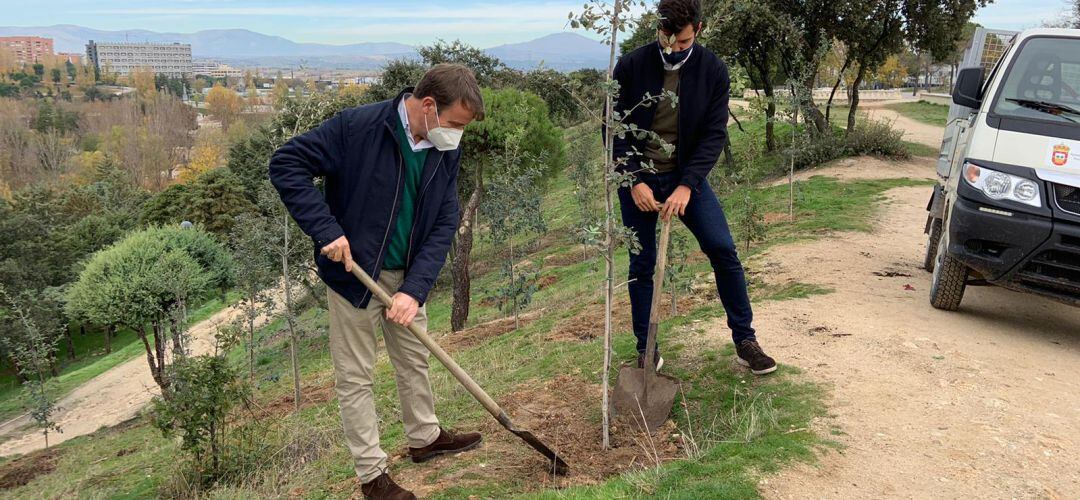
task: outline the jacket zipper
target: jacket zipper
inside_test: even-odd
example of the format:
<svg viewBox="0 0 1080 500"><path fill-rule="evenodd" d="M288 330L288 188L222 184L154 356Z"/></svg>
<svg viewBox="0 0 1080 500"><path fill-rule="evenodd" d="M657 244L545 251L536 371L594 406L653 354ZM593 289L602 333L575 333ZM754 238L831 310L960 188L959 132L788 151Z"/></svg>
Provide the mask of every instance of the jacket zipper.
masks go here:
<svg viewBox="0 0 1080 500"><path fill-rule="evenodd" d="M415 231L415 214L419 213L419 209L425 193L436 175L443 161L445 154L440 152L439 160L431 175L420 191L414 211L414 223L410 230L409 241L407 247L405 269L405 273L407 274L412 256L411 253L412 244ZM452 194L456 197L456 192Z"/></svg>
<svg viewBox="0 0 1080 500"><path fill-rule="evenodd" d="M388 239L394 220L393 212L397 209L398 199L401 190L401 186L403 175L404 163L404 158L400 151L400 144L395 136L394 141L398 145L399 167L394 200L391 212L391 217L388 223L380 249L375 262L376 267L373 274L373 279L378 280L381 273L380 265L383 253L388 243ZM370 290L365 290L365 297L371 294ZM389 125L386 126L389 130Z"/></svg>

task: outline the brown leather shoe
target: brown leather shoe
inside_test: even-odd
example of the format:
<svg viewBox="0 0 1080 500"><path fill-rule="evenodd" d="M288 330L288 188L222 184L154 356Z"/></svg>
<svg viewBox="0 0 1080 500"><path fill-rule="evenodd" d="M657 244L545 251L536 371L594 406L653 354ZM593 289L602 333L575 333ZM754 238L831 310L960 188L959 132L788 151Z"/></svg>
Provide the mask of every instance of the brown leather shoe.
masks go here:
<svg viewBox="0 0 1080 500"><path fill-rule="evenodd" d="M413 462L420 463L440 455L463 452L477 447L482 442L482 436L478 433L474 432L470 433L456 434L440 427L440 434L436 440L426 447L420 448L409 448L410 454Z"/></svg>
<svg viewBox="0 0 1080 500"><path fill-rule="evenodd" d="M402 488L393 481L386 472L371 481L360 486L365 499L380 500L415 500L417 497L409 491Z"/></svg>

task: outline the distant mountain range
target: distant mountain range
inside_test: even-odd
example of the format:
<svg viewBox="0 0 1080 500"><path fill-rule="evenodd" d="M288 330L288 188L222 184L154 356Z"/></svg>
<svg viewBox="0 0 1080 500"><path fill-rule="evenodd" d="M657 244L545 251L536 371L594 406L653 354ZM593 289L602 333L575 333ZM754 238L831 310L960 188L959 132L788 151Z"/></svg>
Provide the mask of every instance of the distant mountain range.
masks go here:
<svg viewBox="0 0 1080 500"><path fill-rule="evenodd" d="M390 42L369 42L341 45L310 43L297 43L282 37L263 34L243 29L204 30L193 33L162 33L146 30L105 31L73 25L55 25L43 27L0 27L0 36L29 35L53 38L56 52L84 53L87 41L176 42L191 44L193 57L197 59L213 59L231 64L277 68L295 68L301 65L311 68L330 69L379 69L387 60L417 57L416 47ZM574 33L564 32L545 36L528 42L502 45L486 49L488 53L497 57L512 68L527 69L540 65L559 70L607 67L608 47L601 43Z"/></svg>

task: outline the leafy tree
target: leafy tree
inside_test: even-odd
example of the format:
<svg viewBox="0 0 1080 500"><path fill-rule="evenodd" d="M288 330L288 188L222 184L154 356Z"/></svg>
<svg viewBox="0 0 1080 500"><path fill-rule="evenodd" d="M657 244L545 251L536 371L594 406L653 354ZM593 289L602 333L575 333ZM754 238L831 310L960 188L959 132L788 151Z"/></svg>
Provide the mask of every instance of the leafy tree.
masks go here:
<svg viewBox="0 0 1080 500"><path fill-rule="evenodd" d="M503 274L507 281L495 291L495 297L503 311L514 315L516 328L520 327L519 312L527 306L538 287L539 272L535 269L523 271L517 268L517 259L525 253L514 245L515 236L523 233L527 236L541 234L546 230L541 211L542 194L537 181L541 173L535 162L526 162L521 145L527 129L519 125L509 131L503 150L493 154L492 165L499 167L499 173L493 176L490 187L490 197L484 208L485 218L490 221L491 236L496 245L506 245L508 252L503 264Z"/></svg>
<svg viewBox="0 0 1080 500"><path fill-rule="evenodd" d="M284 79L280 71L279 71L274 80L274 83L271 92L271 102L275 110L283 108L284 102L289 98L289 88Z"/></svg>
<svg viewBox="0 0 1080 500"><path fill-rule="evenodd" d="M38 302L37 298L24 294L22 298L15 298L0 284L0 326L10 333L0 336L0 342L13 360L20 376L25 380L24 387L33 403L30 413L32 419L41 430L48 448L48 436L50 431L62 432L60 428L52 419L52 415L57 409L54 401L49 398L46 386L46 380L59 337L59 325L54 316L50 318L41 314L42 308L36 307L38 314L34 314L34 304ZM30 301L22 300L31 297Z"/></svg>
<svg viewBox="0 0 1080 500"><path fill-rule="evenodd" d="M234 91L219 84L214 85L206 96L206 103L208 111L222 124L222 128L227 130L230 125L238 118L243 106L243 99Z"/></svg>
<svg viewBox="0 0 1080 500"><path fill-rule="evenodd" d="M520 126L529 132L519 142L521 161L527 166L538 168L537 182L544 182L552 177L564 163L564 148L561 131L551 122L546 104L536 95L513 89L494 90L482 89L487 116L484 121L471 123L464 134L462 168L458 178L459 193L462 203L461 222L452 247L451 270L454 282L454 295L451 327L454 332L463 328L468 318L471 287L469 269L476 214L484 202L486 176L497 175L504 166L492 160L505 151L508 137Z"/></svg>
<svg viewBox="0 0 1080 500"><path fill-rule="evenodd" d="M401 59L390 62L385 66L379 82L371 86L366 93L366 100L371 103L395 98L404 88L415 86L424 75L428 67L425 63L414 60Z"/></svg>
<svg viewBox="0 0 1080 500"><path fill-rule="evenodd" d="M271 228L268 222L261 214L252 212L238 215L229 235L229 242L235 264L236 281L245 298L242 304L248 336L247 342L249 373L250 380L254 383L255 345L255 321L259 315L272 309L273 301L265 290L273 285L277 276L274 251L270 243L276 239L270 234Z"/></svg>
<svg viewBox="0 0 1080 500"><path fill-rule="evenodd" d="M888 57L877 71L874 78L884 83L890 87L895 88L901 86L904 82L908 75L906 67L901 63L899 55L893 54Z"/></svg>
<svg viewBox="0 0 1080 500"><path fill-rule="evenodd" d="M143 68L136 68L128 75L128 79L132 87L136 88L136 94L142 101L151 101L157 97L157 82L154 72L148 67Z"/></svg>
<svg viewBox="0 0 1080 500"><path fill-rule="evenodd" d="M711 27L705 45L719 55L734 61L744 68L754 89L761 88L764 93L765 131L765 146L768 151L775 151L776 85L782 81L781 46L791 42L786 41L790 34L778 13L767 3L749 0L732 0L705 11L714 13L707 19Z"/></svg>
<svg viewBox="0 0 1080 500"><path fill-rule="evenodd" d="M657 31L660 19L654 10L650 10L641 16L630 36L626 38L620 43L619 48L620 53L624 55L629 53L638 48L650 43L657 41Z"/></svg>
<svg viewBox="0 0 1080 500"><path fill-rule="evenodd" d="M227 354L237 338L235 334L227 328L218 331L214 351L208 355L178 359L169 368L169 377L172 382L168 395L156 396L152 403L151 418L153 423L167 438L178 434L181 439L180 448L191 456L200 487L210 487L227 473L227 460L231 453L236 453L236 430L230 426L230 413L237 405L249 403L251 388L228 361Z"/></svg>
<svg viewBox="0 0 1080 500"><path fill-rule="evenodd" d="M593 0L578 14L571 13L570 23L573 28L584 28L594 32L605 38L609 48L609 61L606 80L602 87L605 92L605 112L598 118L602 123L605 149L603 159L604 197L604 220L601 233L603 254L605 262L605 327L602 378L602 445L606 450L610 444L609 385L611 365L612 314L614 303L615 277L615 249L624 244L632 251L637 251L640 246L635 236L615 220L615 191L622 186L629 186L637 172L624 172L628 161L627 157L615 158L613 149L615 137L633 133L638 138L660 140L665 148L671 148L657 134L631 127L624 121L636 107L654 105L659 98L668 98L677 103L677 97L668 91L659 96L646 96L640 103L623 103L619 101L618 84L613 80L612 75L615 65L619 33L634 26L634 19L630 17L629 8L640 3L632 0L612 0L611 4L603 0Z"/></svg>
<svg viewBox="0 0 1080 500"><path fill-rule="evenodd" d="M482 50L464 43L459 40L449 43L439 39L432 45L418 47L418 52L424 62L428 67L445 63L456 64L461 64L470 68L474 73L480 87L493 87L501 71L505 69L505 65L497 58L488 54Z"/></svg>
<svg viewBox="0 0 1080 500"><path fill-rule="evenodd" d="M221 282L222 271L213 264L216 255L228 255L208 234L199 229L183 229L175 227L154 227L134 233L106 249L95 254L66 293L66 309L69 316L100 325L124 326L136 332L143 344L151 374L167 400L171 395L171 382L167 366L168 340L171 336L173 359L184 356L183 311L187 300L200 296Z"/></svg>
<svg viewBox="0 0 1080 500"><path fill-rule="evenodd" d="M264 129L257 129L234 143L229 149L226 164L227 168L237 179L247 199L252 203L257 203L259 191L268 178L268 161L274 150L269 133Z"/></svg>
<svg viewBox="0 0 1080 500"><path fill-rule="evenodd" d="M224 235L228 233L237 215L255 210L254 204L247 198L240 180L227 168L218 168L207 171L188 184L174 184L152 197L143 207L140 218L144 224L178 224L185 220L204 225L207 230L219 235Z"/></svg>
<svg viewBox="0 0 1080 500"><path fill-rule="evenodd" d="M588 260L588 249L598 242L600 228L599 207L596 195L600 188L599 164L601 145L599 139L599 131L593 126L587 126L570 144L569 151L568 173L575 186L574 191L578 209L576 236L582 247L582 261Z"/></svg>

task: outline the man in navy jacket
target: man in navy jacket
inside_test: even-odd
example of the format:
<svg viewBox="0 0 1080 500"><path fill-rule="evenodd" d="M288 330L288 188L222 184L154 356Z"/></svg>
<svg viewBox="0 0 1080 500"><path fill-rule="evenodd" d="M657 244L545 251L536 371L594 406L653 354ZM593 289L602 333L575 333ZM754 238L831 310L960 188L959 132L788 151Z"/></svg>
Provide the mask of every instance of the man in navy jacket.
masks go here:
<svg viewBox="0 0 1080 500"><path fill-rule="evenodd" d="M619 194L624 225L636 232L642 246L641 252L630 255L629 290L633 326L639 353L645 352L656 257L656 227L658 215L666 220L673 215L679 216L698 241L713 268L720 299L725 309L737 353L737 361L759 376L776 370L776 362L764 353L756 339L744 273L721 206L706 179L727 142L729 83L727 67L717 56L695 41L702 26L700 0L662 0L656 9L661 19L657 32L658 40L621 57L612 75L619 82L619 98L615 105L616 112L631 112L625 121L651 133L637 135L628 133L613 142L614 155L622 172L634 174L633 186L621 188ZM664 95L650 106L636 106L648 96ZM664 364L662 357L656 356L657 370ZM643 364L643 356L639 356L639 366Z"/></svg>
<svg viewBox="0 0 1080 500"><path fill-rule="evenodd" d="M428 350L406 329L413 321L426 329L427 319L424 304L444 262L460 219L456 185L460 155L459 143L464 127L473 120L483 120L484 104L473 72L461 65L439 65L427 72L415 89L406 89L396 99L344 110L314 129L292 139L273 154L269 167L270 177L288 211L315 244L318 273L327 286L330 321L329 345L334 368L342 421L363 494L368 498L416 498L393 482L387 473L387 455L379 446L378 422L372 393L377 324L381 324L389 357L394 367L405 432L413 461L421 462L442 454L464 451L481 444L479 433L456 434L442 428L436 418L428 372ZM393 305L387 309L350 273L352 266L360 266L393 295ZM316 176L325 179L323 192L313 184Z"/></svg>

